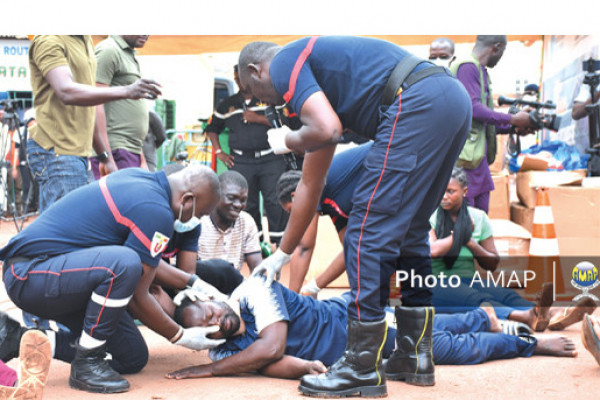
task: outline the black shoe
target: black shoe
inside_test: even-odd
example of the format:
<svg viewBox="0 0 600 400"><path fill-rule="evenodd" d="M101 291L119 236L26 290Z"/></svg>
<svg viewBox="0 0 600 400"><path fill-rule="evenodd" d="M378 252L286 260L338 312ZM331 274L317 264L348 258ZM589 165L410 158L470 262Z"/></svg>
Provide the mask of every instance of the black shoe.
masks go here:
<svg viewBox="0 0 600 400"><path fill-rule="evenodd" d="M381 350L385 341L387 326L385 320L377 322L361 322L348 319L348 339L345 352L331 367L326 373L318 375L307 375L302 378L298 389L304 395L320 397L387 397L387 391L384 371L382 367Z"/></svg>
<svg viewBox="0 0 600 400"><path fill-rule="evenodd" d="M19 352L20 340L27 328L21 326L19 322L10 317L7 313L0 311L0 359L5 363L14 358L19 356Z"/></svg>
<svg viewBox="0 0 600 400"><path fill-rule="evenodd" d="M434 365L432 351L432 332L433 320L435 312L433 307L396 307L395 312L397 324L396 348L388 360L385 369L387 379L403 381L407 383L419 386L431 386L435 385Z"/></svg>
<svg viewBox="0 0 600 400"><path fill-rule="evenodd" d="M71 372L69 381L69 385L73 388L85 391L97 393L113 393L124 392L128 390L130 386L127 380L123 379L120 374L113 370L105 359L106 355L105 345L92 349L86 349L78 345L77 346L75 358L71 363Z"/></svg>

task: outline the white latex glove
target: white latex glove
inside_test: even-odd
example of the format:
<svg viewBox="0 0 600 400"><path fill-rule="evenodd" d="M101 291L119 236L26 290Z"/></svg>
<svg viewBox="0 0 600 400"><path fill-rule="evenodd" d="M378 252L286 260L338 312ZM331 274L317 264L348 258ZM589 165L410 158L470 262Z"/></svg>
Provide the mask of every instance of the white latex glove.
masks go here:
<svg viewBox="0 0 600 400"><path fill-rule="evenodd" d="M291 130L288 126L284 126L280 128L272 128L267 131L268 138L268 142L270 146L273 150L275 154L284 154L292 152L285 144L285 137Z"/></svg>
<svg viewBox="0 0 600 400"><path fill-rule="evenodd" d="M265 286L269 287L272 283L275 277L279 280L281 273L282 267L290 261L292 255L284 253L279 247L273 254L261 262L253 271L252 275L260 275L266 272L266 277Z"/></svg>
<svg viewBox="0 0 600 400"><path fill-rule="evenodd" d="M192 327L183 330L183 334L181 338L174 343L193 350L201 350L210 349L222 344L225 343L225 339L212 339L207 337L207 335L219 331L219 326L213 325L214 326L202 327Z"/></svg>
<svg viewBox="0 0 600 400"><path fill-rule="evenodd" d="M310 296L316 299L321 289L317 286L316 281L317 280L313 279L312 280L302 287L300 291L301 294Z"/></svg>
<svg viewBox="0 0 600 400"><path fill-rule="evenodd" d="M210 297L207 295L194 289L188 288L183 290L182 290L173 298L173 302L176 306L180 306L183 300L186 298L190 299L192 302L201 301L209 301Z"/></svg>
<svg viewBox="0 0 600 400"><path fill-rule="evenodd" d="M195 290L205 295L214 300L219 301L224 301L228 299L228 296L222 293L217 289L215 287L199 278L193 284L191 289Z"/></svg>

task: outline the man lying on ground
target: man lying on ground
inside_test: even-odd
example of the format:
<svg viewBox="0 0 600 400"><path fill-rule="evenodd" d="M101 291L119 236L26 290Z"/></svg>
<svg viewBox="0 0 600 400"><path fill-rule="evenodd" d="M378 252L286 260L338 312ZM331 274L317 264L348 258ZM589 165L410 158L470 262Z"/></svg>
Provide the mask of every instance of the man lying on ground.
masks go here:
<svg viewBox="0 0 600 400"><path fill-rule="evenodd" d="M226 338L227 342L213 349L209 353L213 363L189 367L168 374L167 378L182 379L229 375L257 371L267 376L294 379L304 375L321 373L337 359L344 351L347 339L347 304L350 298L347 294L325 300L316 300L308 296L300 295L275 282L269 287L264 287L264 277L250 277L236 289L228 302L193 302L186 299L179 307L168 310L183 327L219 325L221 330L212 334L213 338ZM433 331L433 357L436 364L476 364L491 360L542 355L569 357L577 356L574 344L569 338L557 335L535 336L530 335L514 336L501 333L502 327L491 306L461 314L435 315ZM399 364L403 370L414 369L414 352L400 353L400 357L394 357L388 361ZM386 358L390 356L395 346L396 328L390 323L382 355ZM399 307L395 314L397 320L410 310L405 307ZM388 319L392 319L392 309L388 308ZM403 335L400 331L398 336L402 342Z"/></svg>

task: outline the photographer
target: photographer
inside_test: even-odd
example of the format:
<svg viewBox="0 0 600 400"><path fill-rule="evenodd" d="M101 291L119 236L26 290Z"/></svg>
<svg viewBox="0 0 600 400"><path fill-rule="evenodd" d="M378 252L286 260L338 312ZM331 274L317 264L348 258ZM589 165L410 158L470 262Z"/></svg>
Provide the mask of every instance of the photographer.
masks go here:
<svg viewBox="0 0 600 400"><path fill-rule="evenodd" d="M572 117L574 120L578 120L588 116L589 112L586 106L592 104L590 89L589 85L582 83L580 86L579 91L574 101L572 109ZM599 102L600 94L600 85L596 85L594 88L594 96L593 103Z"/></svg>
<svg viewBox="0 0 600 400"><path fill-rule="evenodd" d="M470 184L469 190L466 196L469 204L488 213L490 191L495 190L488 165L494 162L496 151L496 127L500 133L506 133L512 125L520 129L520 134L530 133L531 124L528 112L522 111L515 114L498 113L493 110L493 101L487 69L495 66L501 58L507 45L506 35L478 35L476 41L471 58L458 61L452 64L452 71L465 87L472 101L473 117L470 135L483 135L486 139L486 149L482 160L476 165L465 168ZM461 152L459 163L463 157Z"/></svg>

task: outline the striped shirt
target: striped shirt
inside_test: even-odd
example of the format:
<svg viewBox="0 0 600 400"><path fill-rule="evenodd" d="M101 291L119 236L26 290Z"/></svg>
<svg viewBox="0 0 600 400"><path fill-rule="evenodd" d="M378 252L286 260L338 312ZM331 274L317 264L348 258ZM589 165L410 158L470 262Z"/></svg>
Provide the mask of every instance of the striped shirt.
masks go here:
<svg viewBox="0 0 600 400"><path fill-rule="evenodd" d="M216 226L210 217L210 215L206 215L201 218L201 233L198 245L198 259L205 260L218 258L226 260L232 263L240 271L247 255L261 252L257 227L252 217L247 213L242 211L239 217L232 226L225 230L221 230Z"/></svg>

